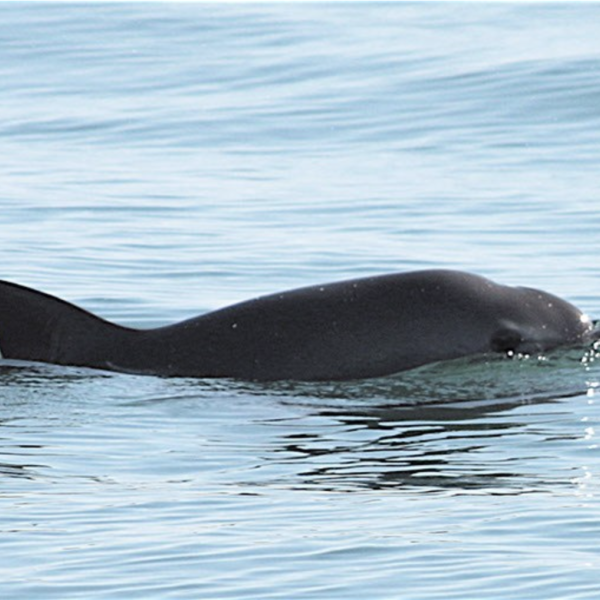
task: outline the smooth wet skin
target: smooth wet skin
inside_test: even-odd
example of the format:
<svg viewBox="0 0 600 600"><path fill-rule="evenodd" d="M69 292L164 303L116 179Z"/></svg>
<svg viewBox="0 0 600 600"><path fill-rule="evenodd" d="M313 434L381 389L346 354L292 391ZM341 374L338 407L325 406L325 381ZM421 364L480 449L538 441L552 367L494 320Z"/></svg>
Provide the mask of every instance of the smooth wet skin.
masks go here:
<svg viewBox="0 0 600 600"><path fill-rule="evenodd" d="M152 375L204 377L229 377L250 380L347 380L383 376L433 362L489 352L536 352L589 341L593 324L578 308L555 296L538 290L500 285L479 276L456 271L430 270L357 279L283 292L244 302L166 327L148 330L136 330L117 326L54 297L7 282L0 282L0 349L4 357Z"/></svg>

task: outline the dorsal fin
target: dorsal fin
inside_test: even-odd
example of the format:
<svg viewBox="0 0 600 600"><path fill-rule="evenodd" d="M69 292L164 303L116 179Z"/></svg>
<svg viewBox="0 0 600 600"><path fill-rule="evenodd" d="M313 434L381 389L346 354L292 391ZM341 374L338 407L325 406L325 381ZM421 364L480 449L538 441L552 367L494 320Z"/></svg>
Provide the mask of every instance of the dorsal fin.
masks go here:
<svg viewBox="0 0 600 600"><path fill-rule="evenodd" d="M96 366L102 368L110 358L110 350L128 330L103 320L90 313L67 302L47 294L9 282L0 281L0 352L4 358L8 358L76 365Z"/></svg>

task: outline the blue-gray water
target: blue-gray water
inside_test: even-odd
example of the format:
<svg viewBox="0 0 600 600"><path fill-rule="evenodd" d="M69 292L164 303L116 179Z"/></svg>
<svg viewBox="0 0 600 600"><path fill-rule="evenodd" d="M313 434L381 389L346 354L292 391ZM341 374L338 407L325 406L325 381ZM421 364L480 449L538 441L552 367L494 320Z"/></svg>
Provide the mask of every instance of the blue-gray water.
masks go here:
<svg viewBox="0 0 600 600"><path fill-rule="evenodd" d="M548 289L599 318L600 6L592 4L316 4L248 4L0 4L0 140L0 277L45 290L126 325L148 327L174 321L263 293L336 279L434 266L474 271L504 282ZM264 384L141 377L39 365L0 362L0 596L4 599L374 599L597 599L600 595L600 465L597 395L600 373L594 350L575 349L522 360L466 360L362 384Z"/></svg>

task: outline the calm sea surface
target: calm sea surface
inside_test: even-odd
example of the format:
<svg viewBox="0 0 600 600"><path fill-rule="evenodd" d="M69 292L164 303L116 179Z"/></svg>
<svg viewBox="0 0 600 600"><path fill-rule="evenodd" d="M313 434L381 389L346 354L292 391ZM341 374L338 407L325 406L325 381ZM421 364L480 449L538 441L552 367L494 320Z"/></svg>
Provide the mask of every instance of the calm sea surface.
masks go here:
<svg viewBox="0 0 600 600"><path fill-rule="evenodd" d="M0 277L47 291L125 325L147 327L169 323L266 292L343 278L428 267L459 268L509 283L543 288L573 301L595 318L600 318L600 4L102 4L2 3L0 7ZM432 366L390 378L359 383L254 385L237 382L142 377L0 361L0 596L6 600L125 599L289 600L596 599L600 598L600 414L598 400L600 364L591 348L514 361L474 359Z"/></svg>

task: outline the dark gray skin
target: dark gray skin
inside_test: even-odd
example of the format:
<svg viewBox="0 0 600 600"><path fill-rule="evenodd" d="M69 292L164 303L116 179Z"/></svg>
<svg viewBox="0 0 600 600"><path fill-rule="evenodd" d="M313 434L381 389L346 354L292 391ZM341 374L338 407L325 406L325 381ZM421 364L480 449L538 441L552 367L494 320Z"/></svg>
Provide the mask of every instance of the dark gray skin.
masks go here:
<svg viewBox="0 0 600 600"><path fill-rule="evenodd" d="M348 380L384 376L434 362L490 352L511 353L537 353L565 345L585 343L592 339L592 322L573 305L544 291L500 285L479 276L450 270L429 270L365 278L294 290L250 300L173 325L149 330L136 330L112 324L59 299L7 282L0 282L0 349L4 357L97 368L129 373L210 378L222 377L261 381L278 380Z"/></svg>

